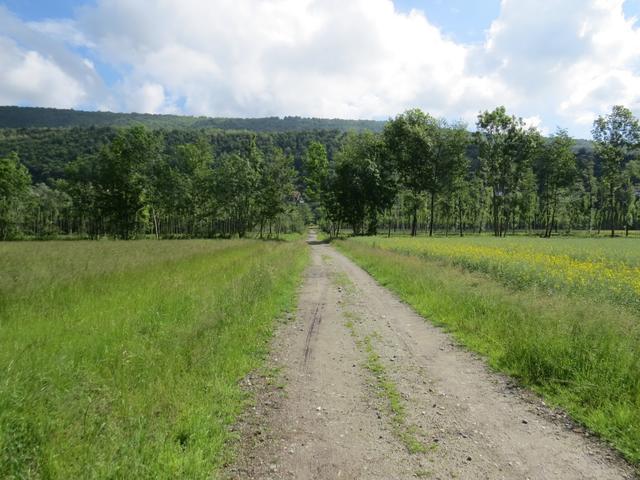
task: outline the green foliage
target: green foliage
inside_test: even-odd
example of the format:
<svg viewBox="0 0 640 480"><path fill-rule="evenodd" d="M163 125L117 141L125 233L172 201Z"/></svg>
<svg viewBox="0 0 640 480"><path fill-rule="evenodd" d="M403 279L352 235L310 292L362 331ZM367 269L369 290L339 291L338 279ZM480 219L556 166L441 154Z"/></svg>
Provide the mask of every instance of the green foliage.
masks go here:
<svg viewBox="0 0 640 480"><path fill-rule="evenodd" d="M66 165L61 179L50 178L47 183L32 187L31 195L19 202L19 210L24 213L25 222L12 222L12 231L37 238L66 234L97 238L105 235L125 239L154 234L156 238L232 236L244 236L258 225L277 235L294 230L301 231L309 215L301 203L293 157L272 143L264 143L260 149L257 141L265 142L255 135L233 136L232 152L213 155L212 137L204 133L191 137L168 135L136 126L118 130L115 136L93 154L81 155ZM192 140L188 143L175 143L182 138Z"/></svg>
<svg viewBox="0 0 640 480"><path fill-rule="evenodd" d="M98 154L103 147L109 144L123 127L91 127L85 128L76 127L72 128L50 128L0 129L0 157L17 152L23 164L27 166L35 182L47 182L53 179L67 179L66 168L80 156L90 156ZM164 138L164 154L173 156L176 146L203 142L208 143L216 155L227 153L246 153L246 146L253 140L262 152L274 147L280 148L286 155L294 156L297 168L301 166L309 144L314 141L321 143L326 148L329 159L337 151L344 133L338 130L280 131L257 133L245 131L227 131L212 129L161 129L156 132Z"/></svg>
<svg viewBox="0 0 640 480"><path fill-rule="evenodd" d="M635 199L635 190L631 196L631 189L628 185L630 181L626 167L631 153L640 147L640 123L627 108L617 105L612 108L611 114L599 117L594 121L593 132L596 152L602 161L602 188L606 195L607 214L611 230L611 236L615 235L616 214L620 215L625 223L629 212Z"/></svg>
<svg viewBox="0 0 640 480"><path fill-rule="evenodd" d="M261 364L276 318L291 307L307 256L304 242L233 241L41 242L0 243L0 394L0 478L212 478L230 457L231 426L247 400L239 380Z"/></svg>
<svg viewBox="0 0 640 480"><path fill-rule="evenodd" d="M193 119L181 119L177 129L144 130L141 126L126 128L107 127L0 130L0 156L16 152L30 171L35 184L44 184L55 193L36 192L20 203L10 235L41 238L67 234L93 238L108 235L122 238L154 234L157 238L233 236L267 228L279 234L292 229L300 230L303 221L315 221L335 236L346 226L355 233L404 230L452 233L481 232L491 228L496 236L524 231L548 237L578 229L599 233L603 227L624 228L625 234L640 226L640 170L637 166L637 121L624 107L614 107L612 114L596 121L595 150L589 142L572 140L562 129L548 140L501 107L480 114L473 143L464 125L438 120L415 108L387 122L382 133L347 134L338 130L248 132L190 128ZM134 130L151 140L149 154L134 148L130 152L118 150L123 138L135 137ZM162 123L164 117L149 117ZM295 176L289 166L302 175Z"/></svg>
<svg viewBox="0 0 640 480"><path fill-rule="evenodd" d="M256 203L258 211L257 215L261 226L260 232L262 236L264 226L268 224L271 234L271 228L273 224L279 216L286 214L291 206L295 190L295 182L297 174L293 165L293 158L284 155L280 150L275 150L271 155L267 156L260 173L260 180L258 185Z"/></svg>
<svg viewBox="0 0 640 480"><path fill-rule="evenodd" d="M109 232L119 238L128 239L136 233L144 204L143 199L144 182L143 171L144 166L153 162L160 152L160 143L158 138L149 132L143 127L133 127L130 129L121 131L107 148L104 148L98 157L96 176L96 190L97 204Z"/></svg>
<svg viewBox="0 0 640 480"><path fill-rule="evenodd" d="M374 235L377 230L377 220L380 213L391 205L396 194L396 184L392 169L389 163L384 144L380 136L369 133L347 136L343 147L336 158L335 173L330 186L334 193L336 201L340 205L342 218L351 225L355 234L363 233L365 228L365 221L368 221L367 232Z"/></svg>
<svg viewBox="0 0 640 480"><path fill-rule="evenodd" d="M216 173L215 180L215 200L222 212L222 218L227 220L233 224L233 231L237 231L240 237L244 236L248 229L252 227L250 223L253 217L253 210L258 207L255 203L255 194L259 180L259 171L260 165L236 154L223 155L219 160L215 169ZM258 162L263 161L259 157Z"/></svg>
<svg viewBox="0 0 640 480"><path fill-rule="evenodd" d="M32 223L28 228L37 238L52 238L59 234L65 228L64 221L68 218L69 210L72 205L72 198L66 193L60 189L50 188L47 184L39 183L30 189L30 198L27 203L28 209L26 216Z"/></svg>
<svg viewBox="0 0 640 480"><path fill-rule="evenodd" d="M211 194L212 188L212 170L213 158L210 146L201 141L195 144L181 145L177 146L172 159L168 159L164 156L158 156L150 160L146 168L146 176L145 197L150 213L156 238L160 238L160 233L170 229L171 233L177 233L174 224L176 219L180 219L183 223L179 226L189 235L197 235L207 230L201 224L200 218L213 210Z"/></svg>
<svg viewBox="0 0 640 480"><path fill-rule="evenodd" d="M414 109L401 114L387 124L384 131L384 136L388 151L394 160L402 185L412 193L414 197L418 197L424 192L429 193L431 214L429 225L429 235L433 234L434 212L436 196L448 190L459 190L459 180L466 174L467 160L465 156L468 143L468 135L464 126L460 124L449 125L443 121L439 121L418 109ZM417 203L414 202L412 233L415 237L417 231Z"/></svg>
<svg viewBox="0 0 640 480"><path fill-rule="evenodd" d="M565 130L559 130L541 150L538 160L537 171L539 188L542 201L542 211L545 221L545 237L549 238L555 221L561 194L574 184L577 173L576 160L573 150L574 142Z"/></svg>
<svg viewBox="0 0 640 480"><path fill-rule="evenodd" d="M531 163L537 152L542 140L540 134L533 129L526 129L523 120L507 114L505 108L501 106L492 111L486 111L478 115L476 140L478 144L483 176L492 193L492 214L494 234L499 237L505 234L516 212L519 198L518 194L522 179L530 175Z"/></svg>
<svg viewBox="0 0 640 480"><path fill-rule="evenodd" d="M321 143L314 141L309 146L305 155L302 168L305 185L305 195L308 201L316 203L320 201L320 197L329 172L329 166L326 149Z"/></svg>
<svg viewBox="0 0 640 480"><path fill-rule="evenodd" d="M21 222L23 205L28 198L29 188L31 182L31 178L28 171L19 161L17 154L15 153L5 158L0 158L0 239L6 240L11 238L19 233L19 226Z"/></svg>

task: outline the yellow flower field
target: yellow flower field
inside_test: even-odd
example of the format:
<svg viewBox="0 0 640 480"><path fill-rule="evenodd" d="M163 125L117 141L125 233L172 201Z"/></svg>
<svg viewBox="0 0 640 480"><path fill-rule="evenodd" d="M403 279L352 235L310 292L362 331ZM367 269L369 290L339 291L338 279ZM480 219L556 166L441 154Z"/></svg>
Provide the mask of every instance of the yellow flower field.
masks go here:
<svg viewBox="0 0 640 480"><path fill-rule="evenodd" d="M548 240L521 237L507 238L479 237L457 238L410 238L406 237L382 238L358 238L371 245L404 253L424 256L446 261L469 270L484 272L506 284L519 288L540 289L544 291L583 295L640 310L640 244L634 239L559 239Z"/></svg>

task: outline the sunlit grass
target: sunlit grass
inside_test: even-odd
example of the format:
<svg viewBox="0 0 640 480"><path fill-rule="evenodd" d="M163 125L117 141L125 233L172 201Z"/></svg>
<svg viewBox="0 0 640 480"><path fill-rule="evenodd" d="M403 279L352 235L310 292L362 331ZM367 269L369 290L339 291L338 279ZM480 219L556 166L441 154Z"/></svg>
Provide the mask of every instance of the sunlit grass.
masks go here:
<svg viewBox="0 0 640 480"><path fill-rule="evenodd" d="M290 306L307 256L303 242L221 241L142 241L138 242L78 242L12 243L0 245L0 373L0 477L17 478L210 478L229 456L230 427L246 399L237 381L261 363L275 318Z"/></svg>

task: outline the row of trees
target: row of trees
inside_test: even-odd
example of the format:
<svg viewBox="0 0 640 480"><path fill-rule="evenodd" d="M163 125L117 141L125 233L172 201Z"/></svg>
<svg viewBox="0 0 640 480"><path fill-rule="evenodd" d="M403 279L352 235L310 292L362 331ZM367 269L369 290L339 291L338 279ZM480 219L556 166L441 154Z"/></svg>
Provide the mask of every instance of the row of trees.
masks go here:
<svg viewBox="0 0 640 480"><path fill-rule="evenodd" d="M82 155L66 166L64 178L31 185L30 173L20 162L16 153L0 160L0 238L6 239L24 236L44 237L60 234L73 234L95 238L105 235L125 239L148 233L159 237L183 237L244 236L253 229L261 235L303 228L308 215L297 193L297 175L292 158L275 147L263 150L258 149L254 141L244 142L236 152L213 156L211 144L201 139L193 143L176 145L166 152L166 144L161 134L137 126L122 130L96 154Z"/></svg>
<svg viewBox="0 0 640 480"><path fill-rule="evenodd" d="M497 237L517 230L536 231L547 237L560 229L614 229L638 226L640 214L640 163L636 156L640 138L640 126L630 111L617 105L610 114L596 119L593 130L593 151L575 148L575 141L562 129L547 139L501 107L479 114L475 133L468 132L464 124L441 121L417 109L408 111L387 122L382 132L351 133L325 132L254 134L245 132L151 131L139 126L119 130L105 129L37 131L37 141L29 142L12 133L3 133L5 141L14 142L21 154L28 153L28 162L14 154L0 156L0 239L24 236L47 237L65 233L95 238L105 235L126 239L143 234L167 237L245 236L251 230L263 234L301 228L309 218L309 207L323 226L335 236L343 226L350 226L355 234L377 233L379 229L417 231L480 232L490 229ZM56 156L46 163L38 159L50 151L63 151L66 160L58 161Z"/></svg>
<svg viewBox="0 0 640 480"><path fill-rule="evenodd" d="M497 237L517 230L538 231L548 238L558 228L609 229L614 236L616 227L627 231L640 221L640 163L635 155L640 145L640 125L630 111L622 106L615 106L610 114L598 118L592 127L596 156L576 154L574 140L561 128L549 138L544 138L536 128L528 128L521 119L508 115L504 107L479 114L474 134L468 132L465 125L438 120L417 109L410 110L389 121L381 134L366 133L347 137L334 162L330 163L321 145L316 143L310 147L304 167L307 197L327 230L336 235L344 224L350 226L355 234L376 234L382 220L388 229L408 229L415 236L421 224L431 236L435 229L481 232L489 227Z"/></svg>

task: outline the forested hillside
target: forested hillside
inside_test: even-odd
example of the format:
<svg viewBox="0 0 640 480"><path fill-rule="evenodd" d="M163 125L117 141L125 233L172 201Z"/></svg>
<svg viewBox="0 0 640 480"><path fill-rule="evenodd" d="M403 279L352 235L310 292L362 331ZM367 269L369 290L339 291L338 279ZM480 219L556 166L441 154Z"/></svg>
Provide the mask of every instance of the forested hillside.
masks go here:
<svg viewBox="0 0 640 480"><path fill-rule="evenodd" d="M29 170L34 182L45 182L55 179L65 178L65 168L79 156L96 154L115 137L120 127L93 127L85 128L75 127L73 128L46 128L0 129L0 157L13 153L17 153L21 161ZM330 158L338 148L345 133L338 130L326 130L279 132L224 131L215 129L155 129L152 134L162 139L163 149L168 155L176 145L194 143L200 138L212 146L214 154L231 153L242 149L253 139L261 151L275 146L294 158L295 165L298 169L310 142L317 141L326 146Z"/></svg>
<svg viewBox="0 0 640 480"><path fill-rule="evenodd" d="M445 122L413 109L387 122L381 132L350 132L322 129L299 131L256 132L207 128L150 128L143 125L90 127L0 129L0 167L1 171L0 238L43 237L67 234L94 237L108 235L124 239L152 233L157 236L242 236L251 231L286 231L301 228L307 220L318 221L335 235L346 225L355 233L374 233L380 228L416 231L479 232L490 230L499 236L518 231L539 232L545 236L565 230L636 229L640 220L640 167L637 150L640 133L637 120L623 107L614 107L611 114L594 121L594 142L575 141L562 129L547 139L501 107L480 114L473 133L463 124Z"/></svg>
<svg viewBox="0 0 640 480"><path fill-rule="evenodd" d="M221 118L132 113L90 112L61 109L6 106L0 106L0 128L51 128L128 126L141 124L153 129L174 129L185 128L200 129L243 130L258 132L270 132L322 130L361 131L367 130L381 131L384 126L384 121L331 119L292 117L238 118Z"/></svg>

